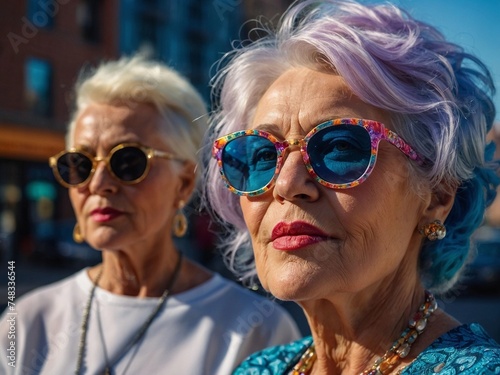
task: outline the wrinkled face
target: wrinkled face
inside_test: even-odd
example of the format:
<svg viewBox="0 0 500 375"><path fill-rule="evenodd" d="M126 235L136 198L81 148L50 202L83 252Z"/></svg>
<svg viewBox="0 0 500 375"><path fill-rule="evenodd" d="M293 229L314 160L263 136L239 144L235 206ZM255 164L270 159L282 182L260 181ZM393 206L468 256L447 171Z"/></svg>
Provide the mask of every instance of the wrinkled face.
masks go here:
<svg viewBox="0 0 500 375"><path fill-rule="evenodd" d="M337 292L356 292L391 280L398 271L411 270L408 278L416 277L418 250L421 240L417 229L425 204L410 190L406 156L391 144L383 140L379 146L377 162L371 176L358 187L340 190L330 189L313 180L307 171L298 148L291 148L273 188L262 195L240 198L244 218L251 234L258 275L264 287L280 299L298 301L325 297ZM305 68L294 68L286 72L273 83L260 100L249 128L266 130L281 140L302 138L315 126L327 120L339 118L359 118L379 121L391 129L391 121L387 114L354 96L339 76L315 71Z"/></svg>
<svg viewBox="0 0 500 375"><path fill-rule="evenodd" d="M146 178L137 184L126 185L112 177L104 162L99 162L96 171L88 184L82 187L69 189L70 198L82 233L89 244L96 249L120 250L136 246L143 248L153 247L155 243L164 243L171 235L172 219L178 207L179 200L187 201L192 190L194 178L192 165L189 169L186 163L155 157L150 160L151 167ZM163 119L154 107L146 104L137 104L131 107L125 105L91 104L81 113L76 122L73 142L73 147L84 150L95 156L106 157L112 148L122 143L138 143L162 151L175 153L167 147L164 137L160 131Z"/></svg>

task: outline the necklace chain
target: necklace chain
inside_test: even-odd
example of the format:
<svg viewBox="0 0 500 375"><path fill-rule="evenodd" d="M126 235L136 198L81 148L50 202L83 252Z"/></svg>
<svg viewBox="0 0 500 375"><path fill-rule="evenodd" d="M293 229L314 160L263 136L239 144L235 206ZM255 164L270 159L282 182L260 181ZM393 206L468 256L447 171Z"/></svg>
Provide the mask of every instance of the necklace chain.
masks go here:
<svg viewBox="0 0 500 375"><path fill-rule="evenodd" d="M425 300L418 310L409 321L408 326L402 333L398 339L393 343L391 347L383 356L376 360L370 369L364 371L359 375L387 375L399 365L402 359L408 356L412 345L427 326L427 320L437 308L437 303L433 295L429 291L425 291ZM292 370L291 375L309 375L317 357L313 342L306 350ZM403 369L398 371L399 375Z"/></svg>
<svg viewBox="0 0 500 375"><path fill-rule="evenodd" d="M151 324L163 306L166 301L171 289L175 283L180 272L182 257L180 253L171 279L159 300L157 305L137 332L132 339L122 350L114 362L118 362L144 335ZM92 303L98 283L102 275L103 269L102 267L95 279L82 317L81 334L79 345L75 375L80 375L82 367L84 354L85 353L87 336L91 307ZM103 373L107 375L111 374L111 369L114 364L108 364L108 358L106 358L106 367Z"/></svg>

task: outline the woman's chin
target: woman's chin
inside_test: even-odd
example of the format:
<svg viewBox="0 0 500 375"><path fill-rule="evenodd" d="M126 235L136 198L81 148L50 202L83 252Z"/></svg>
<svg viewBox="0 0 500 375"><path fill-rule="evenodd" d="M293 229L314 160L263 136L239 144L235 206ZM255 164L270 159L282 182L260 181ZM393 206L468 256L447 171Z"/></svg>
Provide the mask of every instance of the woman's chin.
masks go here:
<svg viewBox="0 0 500 375"><path fill-rule="evenodd" d="M310 299L311 297L312 286L306 280L295 277L292 279L285 278L281 278L278 280L270 280L265 286L266 290L279 300L286 301L298 301Z"/></svg>
<svg viewBox="0 0 500 375"><path fill-rule="evenodd" d="M120 246L124 243L121 236L117 234L113 234L107 233L109 234L103 234L101 235L97 234L93 234L87 237L86 240L89 246L99 251L104 250L111 250L117 248L121 248L124 246Z"/></svg>

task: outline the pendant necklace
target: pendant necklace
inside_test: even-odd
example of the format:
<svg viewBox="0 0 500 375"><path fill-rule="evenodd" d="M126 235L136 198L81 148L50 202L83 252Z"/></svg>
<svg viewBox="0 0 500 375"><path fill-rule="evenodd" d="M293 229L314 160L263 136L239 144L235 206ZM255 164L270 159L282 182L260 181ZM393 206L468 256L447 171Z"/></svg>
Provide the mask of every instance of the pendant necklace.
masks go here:
<svg viewBox="0 0 500 375"><path fill-rule="evenodd" d="M418 310L409 321L408 326L385 354L374 363L370 369L364 371L359 375L383 375L390 374L400 363L403 358L407 357L413 344L426 327L428 319L437 308L437 303L433 295L429 291L425 291L425 300ZM316 360L316 350L312 342L289 374L294 375L307 375L311 374L313 365ZM403 368L397 371L398 375L405 369Z"/></svg>
<svg viewBox="0 0 500 375"><path fill-rule="evenodd" d="M108 361L107 353L105 351L106 362L106 366L103 372L104 375L111 375L111 370L114 364L118 362L144 335L151 324L165 303L172 287L175 283L180 272L182 260L182 254L179 253L179 256L171 279L162 295L159 299L158 304L139 329L128 344L126 344L112 365ZM97 286L103 271L102 267L95 279L82 317L81 334L79 345L75 375L80 375L83 363L83 358L85 353L87 336L91 307ZM101 325L99 321L99 327L102 340L103 339L102 334Z"/></svg>

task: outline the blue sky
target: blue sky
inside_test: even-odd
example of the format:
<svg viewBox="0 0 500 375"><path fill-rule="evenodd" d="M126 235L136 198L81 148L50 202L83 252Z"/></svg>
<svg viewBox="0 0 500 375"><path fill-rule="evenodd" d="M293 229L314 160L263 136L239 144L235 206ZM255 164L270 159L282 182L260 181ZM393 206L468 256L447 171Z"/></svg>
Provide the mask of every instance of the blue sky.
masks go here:
<svg viewBox="0 0 500 375"><path fill-rule="evenodd" d="M500 121L500 0L389 0L393 3L406 9L416 18L434 25L451 41L461 45L468 51L479 57L489 68L494 78L498 93L494 97L497 110L497 121ZM364 0L365 3L380 3L380 0Z"/></svg>

